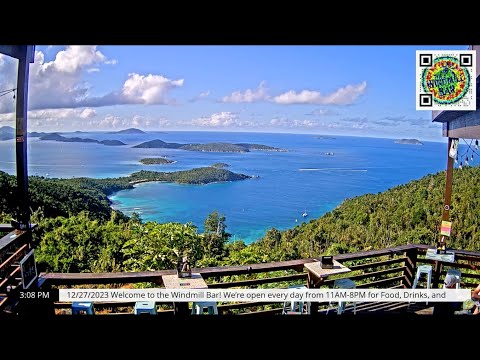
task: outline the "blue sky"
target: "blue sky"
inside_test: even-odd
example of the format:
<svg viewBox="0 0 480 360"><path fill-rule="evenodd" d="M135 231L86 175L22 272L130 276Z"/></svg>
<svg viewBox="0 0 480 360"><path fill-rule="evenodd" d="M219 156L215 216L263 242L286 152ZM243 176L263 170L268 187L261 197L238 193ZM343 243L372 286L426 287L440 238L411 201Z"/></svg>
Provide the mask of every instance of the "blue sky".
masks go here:
<svg viewBox="0 0 480 360"><path fill-rule="evenodd" d="M386 137L394 138L405 137L441 141L441 126L431 122L431 111L415 111L415 51L422 49L468 49L466 46L257 46L36 46L35 61L30 70L29 131L113 130L135 127L145 130L172 130L229 131L302 133ZM0 54L0 90L15 88L17 62ZM13 99L8 95L0 98L0 126L13 124Z"/></svg>

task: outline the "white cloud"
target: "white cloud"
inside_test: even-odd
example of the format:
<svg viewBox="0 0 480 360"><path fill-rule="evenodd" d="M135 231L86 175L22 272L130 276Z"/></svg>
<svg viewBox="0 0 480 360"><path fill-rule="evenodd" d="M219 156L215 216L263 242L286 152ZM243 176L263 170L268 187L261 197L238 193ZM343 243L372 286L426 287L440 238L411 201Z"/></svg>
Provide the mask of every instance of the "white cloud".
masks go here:
<svg viewBox="0 0 480 360"><path fill-rule="evenodd" d="M154 75L150 74L146 76L140 75L135 73L131 73L125 82L122 89L121 96L125 102L130 103L157 104L165 104L169 102L165 97L166 93L171 89L176 87L180 87L184 84L184 79L175 80L171 80L160 75Z"/></svg>
<svg viewBox="0 0 480 360"><path fill-rule="evenodd" d="M203 100L210 96L211 93L210 90L209 90L202 92L188 101L192 102L195 102L201 100Z"/></svg>
<svg viewBox="0 0 480 360"><path fill-rule="evenodd" d="M305 120L291 119L293 120L283 117L277 117L275 118L274 118L269 121L269 125L273 126L276 128L310 128L314 127L318 125L318 122L310 120Z"/></svg>
<svg viewBox="0 0 480 360"><path fill-rule="evenodd" d="M39 63L40 67L37 66L37 70L46 72L48 75L48 69L53 67L57 71L60 73L76 73L78 72L87 66L93 64L105 63L107 59L97 48L96 46L67 46L66 49L58 52L54 61L47 63L43 63L44 58L43 53L36 51L35 54L36 55L35 62L40 59Z"/></svg>
<svg viewBox="0 0 480 360"><path fill-rule="evenodd" d="M194 125L206 126L211 127L225 127L238 125L239 119L238 115L231 112L221 112L219 113L215 113L210 116L206 117L201 117L193 120L190 122Z"/></svg>
<svg viewBox="0 0 480 360"><path fill-rule="evenodd" d="M30 65L29 98L29 109L42 109L71 108L84 107L95 107L111 105L132 104L169 104L175 102L167 98L167 93L172 89L183 85L184 79L171 80L161 75L150 74L144 75L133 73L129 74L121 89L99 97L93 97L89 96L90 85L83 81L82 77L85 72L96 72L100 64L115 64L117 60L109 59L95 46L67 46L65 50L59 51L53 61L45 62L45 55L40 51L35 51L35 62ZM2 75L2 87L7 88L14 88L16 84L16 62L3 55L0 55L0 75ZM3 96L0 100L0 113L13 112L14 101Z"/></svg>
<svg viewBox="0 0 480 360"><path fill-rule="evenodd" d="M330 109L316 109L312 111L306 114L306 115L313 116L329 116L338 115L338 112L334 111Z"/></svg>
<svg viewBox="0 0 480 360"><path fill-rule="evenodd" d="M93 127L99 130L122 129L132 127L134 127L146 130L157 130L161 128L170 126L171 122L167 119L163 117L154 118L150 118L139 115L135 115L131 117L122 117L109 114L102 119L88 121L89 126Z"/></svg>
<svg viewBox="0 0 480 360"><path fill-rule="evenodd" d="M80 118L85 119L92 118L96 116L96 112L93 108L75 109L67 108L69 109L52 109L34 110L28 111L28 120L47 120L70 119ZM14 114L9 113L7 114L0 114L0 121L14 121Z"/></svg>
<svg viewBox="0 0 480 360"><path fill-rule="evenodd" d="M180 121L175 125L190 126L199 127L222 128L254 128L258 125L255 121L240 119L238 114L226 111L222 111L208 116L201 117L187 121Z"/></svg>
<svg viewBox="0 0 480 360"><path fill-rule="evenodd" d="M262 81L256 89L252 90L253 89L248 89L243 92L239 91L235 91L230 95L223 97L222 102L242 103L248 103L267 100L270 98L267 92L267 88L265 88L265 81Z"/></svg>
<svg viewBox="0 0 480 360"><path fill-rule="evenodd" d="M96 114L95 110L90 108L84 109L56 109L34 110L28 112L28 118L33 119L55 119L76 118L87 118L94 117Z"/></svg>
<svg viewBox="0 0 480 360"><path fill-rule="evenodd" d="M360 96L365 93L367 85L366 81L356 85L349 85L340 88L328 95L323 95L317 91L303 90L298 93L292 90L289 91L274 97L273 101L279 104L308 104L331 105L346 105L351 104Z"/></svg>
<svg viewBox="0 0 480 360"><path fill-rule="evenodd" d="M88 73L98 72L101 70L98 68L90 68L86 70Z"/></svg>

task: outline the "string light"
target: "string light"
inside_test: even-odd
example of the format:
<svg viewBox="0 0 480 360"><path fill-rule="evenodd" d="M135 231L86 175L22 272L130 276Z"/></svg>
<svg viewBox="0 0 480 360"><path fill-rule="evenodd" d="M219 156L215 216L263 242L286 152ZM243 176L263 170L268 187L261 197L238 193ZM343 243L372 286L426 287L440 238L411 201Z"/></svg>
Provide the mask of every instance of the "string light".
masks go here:
<svg viewBox="0 0 480 360"><path fill-rule="evenodd" d="M467 149L460 156L461 159L464 158L466 163L460 162L459 168L461 169L464 166L469 166L469 160L473 162L474 160L474 154L478 155L480 159L480 155L476 150L480 149L479 148L479 140L477 139L475 140L475 144L473 144L474 139L472 139L469 144L465 139L462 139L467 147ZM458 152L455 159L455 163L458 164L458 156L459 158ZM470 152L471 150L471 154L470 156Z"/></svg>

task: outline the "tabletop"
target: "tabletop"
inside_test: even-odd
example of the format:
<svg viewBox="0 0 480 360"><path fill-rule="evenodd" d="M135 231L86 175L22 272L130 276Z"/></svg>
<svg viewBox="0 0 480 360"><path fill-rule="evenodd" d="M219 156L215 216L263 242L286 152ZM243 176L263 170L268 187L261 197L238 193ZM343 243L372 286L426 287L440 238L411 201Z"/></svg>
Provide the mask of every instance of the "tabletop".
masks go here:
<svg viewBox="0 0 480 360"><path fill-rule="evenodd" d="M162 276L162 278L165 288L172 289L205 289L209 287L207 285L200 273L192 273L192 276L188 278L178 278L177 274L171 275L166 275Z"/></svg>
<svg viewBox="0 0 480 360"><path fill-rule="evenodd" d="M316 276L320 278L324 278L329 276L332 275L344 273L352 271L349 268L341 264L337 261L333 260L334 265L332 269L324 269L320 267L320 262L318 261L304 264L305 268Z"/></svg>
<svg viewBox="0 0 480 360"><path fill-rule="evenodd" d="M445 254L437 254L436 249L427 249L426 253L425 258L428 259L445 262L451 262L451 263L455 262L455 256L453 252L448 251L447 250Z"/></svg>

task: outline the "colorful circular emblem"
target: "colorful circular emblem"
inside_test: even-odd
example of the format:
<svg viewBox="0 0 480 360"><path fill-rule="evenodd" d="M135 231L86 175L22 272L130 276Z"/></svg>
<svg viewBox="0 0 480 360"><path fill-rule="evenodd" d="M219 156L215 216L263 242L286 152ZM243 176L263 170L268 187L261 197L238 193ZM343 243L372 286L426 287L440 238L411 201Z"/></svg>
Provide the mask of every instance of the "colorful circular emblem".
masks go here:
<svg viewBox="0 0 480 360"><path fill-rule="evenodd" d="M466 68L460 66L459 61L457 58L449 56L442 56L434 59L432 66L424 69L422 73L422 86L424 91L432 94L435 102L442 104L452 104L457 102L463 98L469 89L470 83L470 75Z"/></svg>

